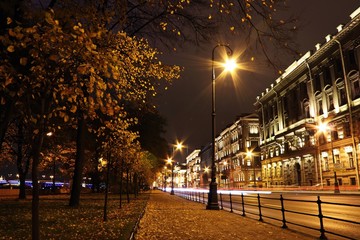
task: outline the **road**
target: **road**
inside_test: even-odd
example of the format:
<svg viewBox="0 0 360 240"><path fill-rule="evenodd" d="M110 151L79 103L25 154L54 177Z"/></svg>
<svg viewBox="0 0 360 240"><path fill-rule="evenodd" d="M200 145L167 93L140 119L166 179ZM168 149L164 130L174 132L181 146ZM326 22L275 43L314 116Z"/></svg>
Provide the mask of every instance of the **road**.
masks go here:
<svg viewBox="0 0 360 240"><path fill-rule="evenodd" d="M305 193L288 192L282 193L273 192L273 193L260 195L261 211L263 221L277 225L281 227L283 225L282 218L280 195L284 198L284 204L286 224L289 229L299 231L316 237L320 237L320 228L319 207L317 201L319 195L321 202L321 206L323 218L323 224L325 231L325 236L329 239L360 239L360 195L339 194ZM259 219L258 197L256 193L244 194L244 205L246 216L252 218ZM241 196L232 193L232 207L234 212L238 214L242 214L242 203ZM224 210L230 210L230 200L229 193L227 192L222 194L223 206ZM201 202L207 202L207 200L202 198L202 193L199 197ZM344 238L330 233L340 234L348 238ZM342 219L346 221L338 221L330 218ZM357 224L346 222L351 221L356 222ZM346 206L349 204L358 206ZM205 198L208 196L205 193Z"/></svg>
<svg viewBox="0 0 360 240"><path fill-rule="evenodd" d="M320 195L322 214L324 217L323 222L325 231L347 236L351 239L360 239L360 233L359 224L350 223L334 220L329 218L336 218L360 223L360 196L358 195L353 196L347 195ZM283 193L286 224L288 228L304 232L316 236L320 236L320 228L319 207L317 202L318 194L290 193ZM282 217L280 197L281 193L271 193L273 194L261 195L260 199L262 219L278 225L282 227ZM256 194L249 194L244 196L245 210L247 216L259 219L259 214L258 199ZM240 214L242 213L242 202L240 196L232 195L233 209L237 209ZM324 234L331 239L339 239L339 236L335 236L329 233ZM334 204L334 203L358 205L358 207ZM229 201L229 196L222 196L224 201ZM223 203L224 208L230 208L230 204ZM310 228L300 227L294 224L306 226ZM273 219L273 218L281 220L279 221Z"/></svg>

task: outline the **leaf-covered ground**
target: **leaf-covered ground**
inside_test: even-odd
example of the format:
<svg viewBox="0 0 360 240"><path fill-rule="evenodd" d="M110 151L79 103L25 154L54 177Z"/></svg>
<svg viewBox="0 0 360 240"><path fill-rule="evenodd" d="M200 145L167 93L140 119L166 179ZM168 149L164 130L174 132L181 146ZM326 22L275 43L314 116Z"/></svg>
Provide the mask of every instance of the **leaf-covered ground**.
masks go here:
<svg viewBox="0 0 360 240"><path fill-rule="evenodd" d="M104 194L82 194L79 208L70 208L68 205L69 199L68 195L41 196L40 201L40 226L41 239L75 239L79 240L84 239L128 239L135 224L141 213L146 205L149 193L141 193L137 199L131 198L130 203L127 202L124 196L121 210L119 207L119 195L109 195L107 213L108 219L105 223L103 220L104 206ZM0 199L0 239L14 239L18 240L23 239L31 239L31 200Z"/></svg>
<svg viewBox="0 0 360 240"><path fill-rule="evenodd" d="M298 240L308 240L316 238L310 236L272 225L225 211L205 210L205 205L189 201L174 195L158 191L153 191L150 196L144 215L140 222L139 229L136 235L136 240L243 240L247 239L256 240L271 240L275 239Z"/></svg>

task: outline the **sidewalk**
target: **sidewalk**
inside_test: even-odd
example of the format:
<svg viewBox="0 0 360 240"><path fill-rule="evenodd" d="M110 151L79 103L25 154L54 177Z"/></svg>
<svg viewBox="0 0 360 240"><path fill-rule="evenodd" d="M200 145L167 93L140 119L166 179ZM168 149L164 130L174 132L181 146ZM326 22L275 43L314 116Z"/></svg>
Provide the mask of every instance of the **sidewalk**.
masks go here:
<svg viewBox="0 0 360 240"><path fill-rule="evenodd" d="M150 198L143 217L140 222L138 231L135 237L138 240L232 240L250 239L255 240L290 239L308 240L316 238L276 226L260 222L256 220L225 211L209 210L205 210L206 206L203 204L192 202L174 195L159 191L152 191Z"/></svg>

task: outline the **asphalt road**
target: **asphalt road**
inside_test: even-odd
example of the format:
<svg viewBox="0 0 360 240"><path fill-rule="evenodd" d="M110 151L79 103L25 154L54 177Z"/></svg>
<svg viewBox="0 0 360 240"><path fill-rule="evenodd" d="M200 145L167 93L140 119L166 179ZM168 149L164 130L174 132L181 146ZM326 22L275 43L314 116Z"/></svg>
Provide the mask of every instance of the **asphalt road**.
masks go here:
<svg viewBox="0 0 360 240"><path fill-rule="evenodd" d="M325 236L330 239L360 239L360 195L340 194L341 195L314 193L297 193L288 192L284 193L260 194L261 212L263 221L279 226L283 226L282 217L280 195L284 198L284 203L286 226L291 229L309 234L318 237L321 235L320 230L319 205L317 202L319 195L321 202L321 207L323 218L323 227L325 230ZM246 216L260 220L257 194L244 194L244 206ZM242 214L242 203L241 196L232 193L231 199L233 211L238 214ZM228 193L224 193L221 197L223 201L222 205L225 210L230 211L230 197ZM201 194L197 197L197 201L203 202L207 202L207 194ZM347 238L332 234L333 233L347 236ZM201 199L204 195L205 199ZM346 220L341 221L337 219Z"/></svg>

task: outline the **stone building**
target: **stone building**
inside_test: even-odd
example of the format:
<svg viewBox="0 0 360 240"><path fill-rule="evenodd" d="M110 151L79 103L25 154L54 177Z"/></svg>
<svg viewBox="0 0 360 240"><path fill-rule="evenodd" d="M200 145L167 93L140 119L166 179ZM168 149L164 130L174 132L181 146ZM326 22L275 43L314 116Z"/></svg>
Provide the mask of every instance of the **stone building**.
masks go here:
<svg viewBox="0 0 360 240"><path fill-rule="evenodd" d="M334 34L326 36L324 44L316 44L314 51L309 51L300 59L291 64L279 78L257 98L255 105L260 121L262 176L265 186L306 186L317 185L335 186L335 178L341 188L359 187L359 164L360 106L360 82L359 77L360 55L360 8L350 15L350 20L347 24L338 26ZM327 123L327 128L320 131L320 127L323 123Z"/></svg>
<svg viewBox="0 0 360 240"><path fill-rule="evenodd" d="M217 170L217 179L219 188L238 188L255 184L259 186L262 185L260 160L257 151L259 143L259 122L257 114L244 114L239 116L235 122L224 129L215 140L215 150Z"/></svg>
<svg viewBox="0 0 360 240"><path fill-rule="evenodd" d="M199 153L200 153L200 149L196 149L190 153L186 158L187 172L187 187L190 188L198 188L200 185L200 163L201 159Z"/></svg>

